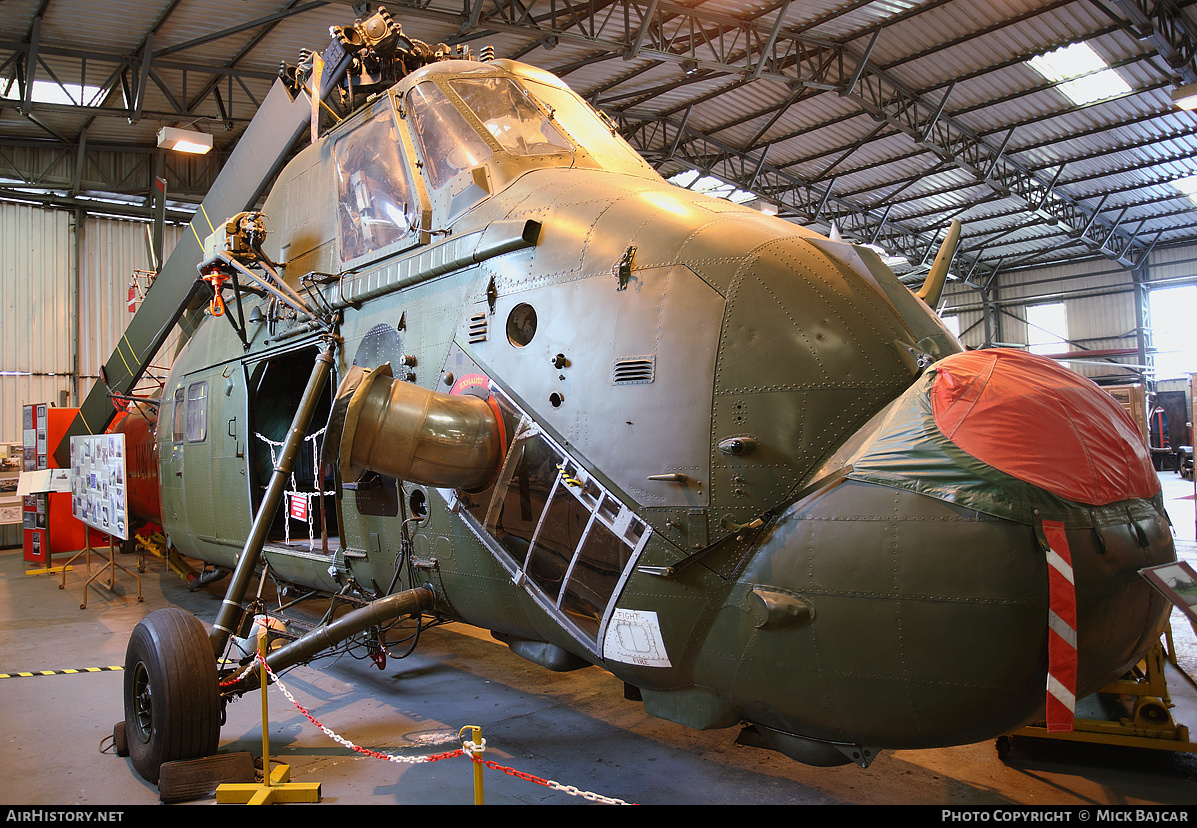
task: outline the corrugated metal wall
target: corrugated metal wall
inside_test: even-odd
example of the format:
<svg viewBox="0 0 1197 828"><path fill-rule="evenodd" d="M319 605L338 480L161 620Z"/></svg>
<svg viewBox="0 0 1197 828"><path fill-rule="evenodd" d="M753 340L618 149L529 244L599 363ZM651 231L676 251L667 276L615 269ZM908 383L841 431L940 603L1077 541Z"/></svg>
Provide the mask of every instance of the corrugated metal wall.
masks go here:
<svg viewBox="0 0 1197 828"><path fill-rule="evenodd" d="M0 355L0 441L21 443L22 406L35 403L74 406L96 381L99 368L110 356L129 321L128 292L134 270L150 268L145 223L88 217L79 224L78 213L29 205L0 203ZM0 548L20 544L21 526L0 526ZM169 252L181 234L181 228L169 226L164 231L164 248ZM173 349L163 348L167 366Z"/></svg>
<svg viewBox="0 0 1197 828"><path fill-rule="evenodd" d="M20 441L21 406L39 401L60 405L64 391L66 405L74 406L97 379L99 368L110 356L131 318L126 301L134 270L150 268L144 223L87 217L78 229L76 213L0 202L0 286L4 302L0 314L0 441ZM165 249L169 251L180 236L180 227L165 227Z"/></svg>
<svg viewBox="0 0 1197 828"><path fill-rule="evenodd" d="M0 204L0 293L3 297L3 307L0 311L0 441L21 442L21 406L34 402L59 402L61 390L70 391L72 382L75 305L74 275L75 247L74 220L70 213L17 204Z"/></svg>
<svg viewBox="0 0 1197 828"><path fill-rule="evenodd" d="M85 221L81 253L79 338L80 372L84 379L79 394L85 395L98 376L99 367L109 358L132 317L128 309L128 292L135 270L148 271L151 265L145 223L88 217ZM168 225L164 230L164 249L168 255L182 233L182 228ZM169 341L153 364L166 367L170 364L169 356L173 351ZM78 404L78 399L72 398L72 405Z"/></svg>
<svg viewBox="0 0 1197 828"><path fill-rule="evenodd" d="M1107 260L1096 260L1000 274L991 301L995 301L993 341L1016 345L1027 344L1026 307L1052 301L1065 303L1069 330L1057 332L1074 344L1068 350L1136 349L1138 345L1135 286L1132 272ZM1146 288L1197 283L1197 246L1164 249L1153 253L1144 274ZM965 345L979 347L985 340L980 291L954 281L946 287L942 314L958 316ZM1107 382L1133 382L1138 378L1132 367L1140 363L1136 354L1124 357L1068 363L1077 372ZM1197 308L1192 309L1197 322Z"/></svg>

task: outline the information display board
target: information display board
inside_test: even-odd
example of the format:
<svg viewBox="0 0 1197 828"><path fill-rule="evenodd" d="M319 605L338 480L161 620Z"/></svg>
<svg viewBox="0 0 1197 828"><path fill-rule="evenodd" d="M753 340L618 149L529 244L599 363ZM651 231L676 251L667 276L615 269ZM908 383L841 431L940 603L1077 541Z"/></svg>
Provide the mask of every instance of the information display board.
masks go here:
<svg viewBox="0 0 1197 828"><path fill-rule="evenodd" d="M129 539L125 437L122 433L70 437L72 513L75 518L114 537L124 540Z"/></svg>

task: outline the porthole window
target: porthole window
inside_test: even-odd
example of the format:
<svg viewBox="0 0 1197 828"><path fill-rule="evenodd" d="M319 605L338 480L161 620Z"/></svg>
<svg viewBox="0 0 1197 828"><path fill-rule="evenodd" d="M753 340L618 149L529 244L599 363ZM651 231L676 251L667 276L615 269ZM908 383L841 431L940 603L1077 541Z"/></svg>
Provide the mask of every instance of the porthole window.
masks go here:
<svg viewBox="0 0 1197 828"><path fill-rule="evenodd" d="M409 498L409 506L413 517L417 519L422 520L426 518L428 514L428 509L427 498L423 490L419 489L415 489L411 494Z"/></svg>
<svg viewBox="0 0 1197 828"><path fill-rule="evenodd" d="M509 314L506 327L507 338L514 347L524 347L530 343L536 333L537 325L537 316L535 310L529 304L519 303Z"/></svg>

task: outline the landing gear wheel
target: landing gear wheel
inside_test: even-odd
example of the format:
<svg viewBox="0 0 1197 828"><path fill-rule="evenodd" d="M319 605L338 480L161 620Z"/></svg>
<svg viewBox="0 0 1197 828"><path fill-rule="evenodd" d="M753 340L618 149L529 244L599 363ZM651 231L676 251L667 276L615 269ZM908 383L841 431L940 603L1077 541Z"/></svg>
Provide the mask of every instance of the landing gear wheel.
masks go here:
<svg viewBox="0 0 1197 828"><path fill-rule="evenodd" d="M219 745L220 709L215 660L204 625L196 616L175 607L151 613L137 625L129 641L124 670L124 693L125 741L134 769L148 782L157 784L161 765L166 762L199 758L215 754Z"/></svg>

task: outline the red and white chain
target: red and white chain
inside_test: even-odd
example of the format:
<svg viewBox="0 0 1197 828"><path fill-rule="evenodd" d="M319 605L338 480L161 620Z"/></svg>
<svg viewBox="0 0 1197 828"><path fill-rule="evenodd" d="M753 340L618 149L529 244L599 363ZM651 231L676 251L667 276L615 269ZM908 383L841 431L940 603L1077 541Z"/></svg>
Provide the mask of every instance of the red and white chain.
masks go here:
<svg viewBox="0 0 1197 828"><path fill-rule="evenodd" d="M373 751L359 746L337 734L314 718L292 695L278 677L266 663L259 652L256 662L251 662L240 676L227 684L239 681L260 664L266 669L273 682L286 697L305 717L330 738L348 749L364 755L398 763L419 764L465 755L474 762L513 777L532 782L566 794L605 804L628 805L626 801L580 790L574 786L568 786L499 765L493 761L481 759L481 755L485 752L485 738L479 745L469 740L462 740L462 748L445 753L428 756L407 757Z"/></svg>

